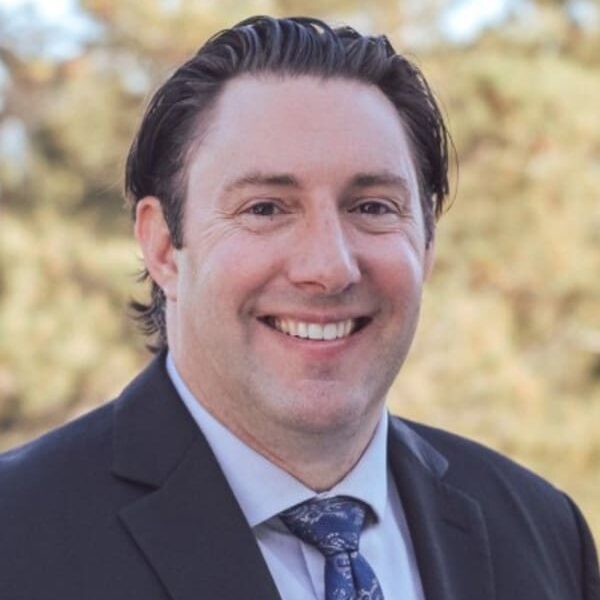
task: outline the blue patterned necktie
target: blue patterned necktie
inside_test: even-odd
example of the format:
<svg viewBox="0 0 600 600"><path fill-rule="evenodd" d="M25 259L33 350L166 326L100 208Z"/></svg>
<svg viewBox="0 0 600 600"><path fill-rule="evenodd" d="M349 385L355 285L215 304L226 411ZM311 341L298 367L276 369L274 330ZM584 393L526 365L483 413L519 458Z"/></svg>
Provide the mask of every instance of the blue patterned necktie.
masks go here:
<svg viewBox="0 0 600 600"><path fill-rule="evenodd" d="M316 547L325 557L325 600L383 600L383 595L378 581L371 567L359 551L359 539L366 515L366 505L360 501L344 497L334 497L325 499L313 499L280 513L280 517L289 530L303 541Z"/></svg>

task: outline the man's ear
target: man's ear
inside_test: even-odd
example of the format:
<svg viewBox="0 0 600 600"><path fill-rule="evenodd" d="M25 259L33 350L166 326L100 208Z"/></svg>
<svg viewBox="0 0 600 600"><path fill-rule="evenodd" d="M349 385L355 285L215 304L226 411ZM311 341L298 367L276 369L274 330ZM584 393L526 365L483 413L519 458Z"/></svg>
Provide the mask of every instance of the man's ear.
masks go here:
<svg viewBox="0 0 600 600"><path fill-rule="evenodd" d="M136 208L136 216L134 230L136 238L140 246L143 256L145 265L152 279L163 291L168 299L176 301L177 293L177 275L176 250L173 246L170 233L158 197L147 196L138 201Z"/></svg>
<svg viewBox="0 0 600 600"><path fill-rule="evenodd" d="M427 245L425 250L424 263L424 280L427 281L431 275L435 261L435 238L433 234Z"/></svg>

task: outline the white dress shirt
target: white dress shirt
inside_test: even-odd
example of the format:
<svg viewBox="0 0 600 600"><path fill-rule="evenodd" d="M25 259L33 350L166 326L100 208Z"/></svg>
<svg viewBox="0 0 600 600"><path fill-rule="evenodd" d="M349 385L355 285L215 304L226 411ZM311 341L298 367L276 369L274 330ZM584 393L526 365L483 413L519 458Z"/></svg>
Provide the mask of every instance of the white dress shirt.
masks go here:
<svg viewBox="0 0 600 600"><path fill-rule="evenodd" d="M324 557L316 548L305 543L289 532L278 516L280 512L310 498L343 495L360 499L371 507L375 518L367 521L360 539L360 551L375 572L386 600L425 600L411 540L400 499L387 464L387 441L388 413L384 410L371 442L359 461L346 477L327 492L318 494L247 445L216 419L197 401L179 375L170 354L167 357L167 372L187 408L205 436L249 524L253 530L267 565L283 600L324 600Z"/></svg>

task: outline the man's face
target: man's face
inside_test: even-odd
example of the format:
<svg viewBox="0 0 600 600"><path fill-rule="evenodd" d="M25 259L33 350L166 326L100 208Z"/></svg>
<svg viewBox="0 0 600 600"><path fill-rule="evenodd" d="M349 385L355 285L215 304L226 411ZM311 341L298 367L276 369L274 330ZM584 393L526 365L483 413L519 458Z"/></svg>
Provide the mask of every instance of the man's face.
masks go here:
<svg viewBox="0 0 600 600"><path fill-rule="evenodd" d="M402 124L390 101L376 87L343 79L322 81L309 77L285 78L243 76L227 84L205 134L191 158L184 221L184 248L176 253L177 271L168 296L169 342L176 365L193 392L213 414L248 441L276 431L315 434L337 431L355 432L364 424L374 424L387 392L409 349L417 322L423 282L430 265L411 149Z"/></svg>

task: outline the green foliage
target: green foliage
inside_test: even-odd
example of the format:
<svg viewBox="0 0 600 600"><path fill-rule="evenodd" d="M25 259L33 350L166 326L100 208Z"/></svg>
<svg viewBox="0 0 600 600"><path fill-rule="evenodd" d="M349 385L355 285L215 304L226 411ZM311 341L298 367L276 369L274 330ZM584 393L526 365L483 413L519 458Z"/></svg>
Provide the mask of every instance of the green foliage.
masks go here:
<svg viewBox="0 0 600 600"><path fill-rule="evenodd" d="M600 539L600 201L598 36L588 35L565 20L560 3L543 3L549 29L525 30L515 22L467 47L446 47L439 38L416 53L444 105L461 162L453 209L440 220L436 241L437 267L425 295L422 323L413 350L388 399L395 412L469 435L512 455L569 491L584 509ZM0 58L10 70L11 80L0 114L0 133L9 116L24 122L28 141L26 160L0 163L0 446L6 448L113 396L148 357L143 342L127 315L127 299L144 294L134 275L140 266L120 192L124 158L148 91L212 32L253 12L283 14L325 11L312 1L192 3L122 0L86 0L83 5L105 26L105 36L76 59L62 65L22 59L1 47ZM393 32L407 19L390 2L382 2L362 20ZM326 8L339 21L360 21L356 2L339 2ZM402 38L393 41L402 49Z"/></svg>

